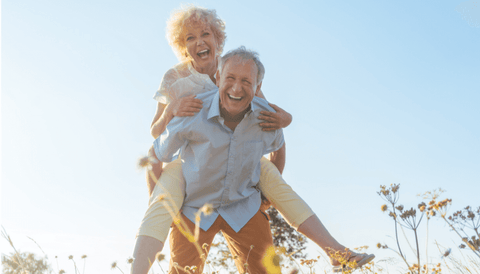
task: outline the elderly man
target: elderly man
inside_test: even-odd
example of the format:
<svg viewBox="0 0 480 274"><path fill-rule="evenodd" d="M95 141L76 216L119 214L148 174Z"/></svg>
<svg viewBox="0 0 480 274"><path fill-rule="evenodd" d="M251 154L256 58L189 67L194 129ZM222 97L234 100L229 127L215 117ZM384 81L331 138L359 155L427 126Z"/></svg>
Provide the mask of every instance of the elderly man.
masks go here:
<svg viewBox="0 0 480 274"><path fill-rule="evenodd" d="M241 47L226 54L220 61L220 67L216 76L218 89L196 96L203 101L203 109L194 116L181 119L173 119L168 126L166 132L155 141L154 146L156 157L163 162L172 161L175 152L185 145L182 155L182 166L186 184L186 196L184 201L182 217L192 232L195 226L195 214L204 204L212 204L214 210L209 216L202 216L198 241L200 245L211 243L217 232L222 231L240 272L245 272L244 266L247 262L249 273L266 273L261 261L266 249L273 244L267 215L260 210L261 200L260 194L255 187L259 180L260 172L260 160L262 155L272 152L285 150L282 130L265 132L258 125L261 121L257 118L262 110L273 111L266 101L254 96L260 89L264 68L255 53ZM176 273L173 263L178 263L181 269L185 266L197 266L200 274L203 268L202 260L195 246L174 226L171 233L171 256L170 273Z"/></svg>

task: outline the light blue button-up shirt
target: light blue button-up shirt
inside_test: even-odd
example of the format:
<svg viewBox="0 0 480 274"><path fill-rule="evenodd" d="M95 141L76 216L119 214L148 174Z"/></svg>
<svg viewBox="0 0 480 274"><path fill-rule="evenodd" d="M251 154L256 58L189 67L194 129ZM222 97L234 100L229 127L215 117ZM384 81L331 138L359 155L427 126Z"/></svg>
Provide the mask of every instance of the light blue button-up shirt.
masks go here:
<svg viewBox="0 0 480 274"><path fill-rule="evenodd" d="M219 95L218 88L195 96L203 101L203 109L192 117L175 117L171 120L163 134L154 141L154 147L157 158L163 162L169 162L173 160L177 151L182 148L181 154L183 174L186 181L186 195L182 209L186 217L195 223L195 214L204 204L209 203L213 205L214 211L211 215L201 217L200 228L205 231L209 229L219 215L237 232L258 212L261 202L260 194L255 188L259 181L260 175L260 160L263 155L280 149L284 143L283 130L263 132L258 124L262 121L257 118L261 111L274 111L264 99L256 97L252 100L251 107L242 120L233 131L224 124L224 119L220 116Z"/></svg>

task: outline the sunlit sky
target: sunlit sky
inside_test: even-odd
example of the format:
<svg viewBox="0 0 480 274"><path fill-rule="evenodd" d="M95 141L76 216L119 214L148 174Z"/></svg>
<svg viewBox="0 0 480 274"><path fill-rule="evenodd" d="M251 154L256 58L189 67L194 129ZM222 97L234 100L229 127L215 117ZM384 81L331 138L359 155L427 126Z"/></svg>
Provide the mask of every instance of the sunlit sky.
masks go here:
<svg viewBox="0 0 480 274"><path fill-rule="evenodd" d="M452 211L468 205L479 206L480 180L480 11L479 1L302 1L197 1L198 5L214 9L226 23L227 39L225 51L242 45L258 51L267 71L262 88L268 100L293 114L293 123L284 130L287 146L287 161L284 178L311 206L332 234L342 243L350 247L369 245L379 260L396 255L388 250L379 251L374 247L378 241L394 246L393 221L379 210L384 201L376 194L380 185L400 184L401 202L407 207L416 206L421 200L417 194L438 188L446 189L443 197L453 198ZM51 259L53 269L57 271L56 255L59 268L74 274L73 263L66 258L72 254L82 270L81 254L88 255L85 273L110 273L110 264L116 260L123 271L127 271L126 259L132 254L136 232L147 206L147 190L143 173L136 168L136 160L144 154L153 141L149 131L156 104L152 97L166 71L178 62L165 38L165 23L172 10L181 6L177 1L123 1L103 0L65 1L3 0L2 5L1 159L1 222L19 250L43 253L28 237L33 238ZM458 239L442 222L433 220L429 226L430 260L440 260L440 254L433 244L435 239L459 256ZM7 254L13 251L4 239L0 239L1 252ZM319 248L311 245L307 252L313 257L319 255ZM410 261L414 257L405 245ZM425 238L420 243L424 251Z"/></svg>

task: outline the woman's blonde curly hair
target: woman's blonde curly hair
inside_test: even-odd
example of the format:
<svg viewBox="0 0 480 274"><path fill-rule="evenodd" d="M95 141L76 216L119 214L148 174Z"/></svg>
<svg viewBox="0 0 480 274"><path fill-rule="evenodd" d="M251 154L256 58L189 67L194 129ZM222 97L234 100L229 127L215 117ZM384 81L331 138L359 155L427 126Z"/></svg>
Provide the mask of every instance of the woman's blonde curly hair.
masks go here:
<svg viewBox="0 0 480 274"><path fill-rule="evenodd" d="M217 43L217 54L220 55L223 51L226 38L225 27L225 22L218 17L214 9L207 9L190 4L190 5L183 6L179 9L173 11L170 17L167 21L166 33L166 37L175 54L180 61L185 61L188 59L185 41L184 37L187 27L198 24L206 25L210 27L213 33Z"/></svg>

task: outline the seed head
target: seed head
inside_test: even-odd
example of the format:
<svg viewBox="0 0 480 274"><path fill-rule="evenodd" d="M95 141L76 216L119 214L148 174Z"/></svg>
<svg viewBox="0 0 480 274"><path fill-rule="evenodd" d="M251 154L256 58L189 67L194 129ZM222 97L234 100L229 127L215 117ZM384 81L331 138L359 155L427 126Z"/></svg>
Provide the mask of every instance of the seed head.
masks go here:
<svg viewBox="0 0 480 274"><path fill-rule="evenodd" d="M73 255L70 255L69 254L68 259L73 260Z"/></svg>
<svg viewBox="0 0 480 274"><path fill-rule="evenodd" d="M163 261L165 259L165 255L160 253L159 251L156 255L156 260L159 262Z"/></svg>
<svg viewBox="0 0 480 274"><path fill-rule="evenodd" d="M385 204L381 206L381 211L384 212L388 210L388 206Z"/></svg>
<svg viewBox="0 0 480 274"><path fill-rule="evenodd" d="M205 205L201 208L201 213L202 211L204 215L207 216L213 213L213 205L208 203L207 204L203 204Z"/></svg>
<svg viewBox="0 0 480 274"><path fill-rule="evenodd" d="M111 269L115 269L117 266L117 262L116 261L111 264Z"/></svg>
<svg viewBox="0 0 480 274"><path fill-rule="evenodd" d="M130 258L127 259L127 264L132 264L134 260L134 259L130 257Z"/></svg>

